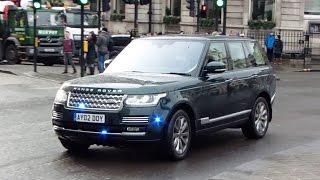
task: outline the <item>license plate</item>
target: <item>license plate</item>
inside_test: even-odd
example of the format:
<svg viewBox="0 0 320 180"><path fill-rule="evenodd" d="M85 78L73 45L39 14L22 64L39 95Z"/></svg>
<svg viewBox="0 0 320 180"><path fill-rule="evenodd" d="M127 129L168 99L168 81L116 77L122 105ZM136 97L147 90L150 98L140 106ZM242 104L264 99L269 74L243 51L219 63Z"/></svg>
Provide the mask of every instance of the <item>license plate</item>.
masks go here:
<svg viewBox="0 0 320 180"><path fill-rule="evenodd" d="M77 122L81 122L96 123L105 123L105 115L98 114L94 114L80 113L76 113L75 117L75 121Z"/></svg>
<svg viewBox="0 0 320 180"><path fill-rule="evenodd" d="M45 52L55 52L55 49L44 49Z"/></svg>

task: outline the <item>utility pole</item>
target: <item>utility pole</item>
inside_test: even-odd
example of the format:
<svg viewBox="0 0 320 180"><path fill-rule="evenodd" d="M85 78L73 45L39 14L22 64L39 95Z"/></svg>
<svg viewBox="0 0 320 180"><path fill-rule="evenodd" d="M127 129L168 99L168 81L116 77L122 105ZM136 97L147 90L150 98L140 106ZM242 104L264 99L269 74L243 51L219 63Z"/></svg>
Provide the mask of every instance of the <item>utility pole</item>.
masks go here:
<svg viewBox="0 0 320 180"><path fill-rule="evenodd" d="M101 0L98 0L98 26L99 26L98 28L100 31L101 27Z"/></svg>
<svg viewBox="0 0 320 180"><path fill-rule="evenodd" d="M225 0L223 10L223 35L226 35L226 28L227 14L227 0Z"/></svg>
<svg viewBox="0 0 320 180"><path fill-rule="evenodd" d="M83 47L84 43L83 44L84 40L84 4L81 4L81 46L80 59L81 73L81 77L84 77L84 45Z"/></svg>
<svg viewBox="0 0 320 180"><path fill-rule="evenodd" d="M149 10L148 13L149 17L148 32L151 33L152 31L152 0L150 0L149 6Z"/></svg>
<svg viewBox="0 0 320 180"><path fill-rule="evenodd" d="M135 5L134 14L134 27L137 31L138 27L138 9L139 1L137 0L135 0L134 5Z"/></svg>
<svg viewBox="0 0 320 180"><path fill-rule="evenodd" d="M197 7L196 11L197 23L197 31L199 34L200 28L200 0L197 0Z"/></svg>
<svg viewBox="0 0 320 180"><path fill-rule="evenodd" d="M34 40L33 47L34 51L33 54L33 58L34 72L37 72L37 49L38 45L37 30L36 26L37 24L37 9L40 9L41 7L41 0L33 0L33 30Z"/></svg>
<svg viewBox="0 0 320 180"><path fill-rule="evenodd" d="M214 5L214 6L215 10L214 8L215 21L214 26L215 24L215 31L217 31L218 33L219 29L219 22L218 17L219 19L218 15L220 7L219 9L217 5Z"/></svg>
<svg viewBox="0 0 320 180"><path fill-rule="evenodd" d="M37 35L37 30L36 26L37 22L36 13L37 15L36 10L36 9L37 8L33 7L33 13L34 19L33 28L34 42L33 47L34 51L33 54L33 58L34 72L37 72L37 46L38 42Z"/></svg>

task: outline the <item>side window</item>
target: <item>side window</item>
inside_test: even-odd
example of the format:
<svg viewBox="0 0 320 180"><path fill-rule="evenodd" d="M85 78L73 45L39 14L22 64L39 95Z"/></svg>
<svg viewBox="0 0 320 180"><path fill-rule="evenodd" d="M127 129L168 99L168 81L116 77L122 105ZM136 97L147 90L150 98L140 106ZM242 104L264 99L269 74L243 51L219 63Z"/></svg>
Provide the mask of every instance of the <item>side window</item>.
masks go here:
<svg viewBox="0 0 320 180"><path fill-rule="evenodd" d="M212 42L210 45L209 50L207 56L208 62L215 61L220 61L225 63L227 67L227 58L226 50L224 42Z"/></svg>
<svg viewBox="0 0 320 180"><path fill-rule="evenodd" d="M249 42L248 44L249 54L248 58L250 63L250 66L253 67L264 65L266 65L266 63L264 59L263 52L262 53L261 49L257 43L253 42Z"/></svg>
<svg viewBox="0 0 320 180"><path fill-rule="evenodd" d="M245 55L242 43L240 42L231 42L227 44L229 49L231 59L233 64L233 68L235 69L239 69L246 68L247 66L246 58Z"/></svg>

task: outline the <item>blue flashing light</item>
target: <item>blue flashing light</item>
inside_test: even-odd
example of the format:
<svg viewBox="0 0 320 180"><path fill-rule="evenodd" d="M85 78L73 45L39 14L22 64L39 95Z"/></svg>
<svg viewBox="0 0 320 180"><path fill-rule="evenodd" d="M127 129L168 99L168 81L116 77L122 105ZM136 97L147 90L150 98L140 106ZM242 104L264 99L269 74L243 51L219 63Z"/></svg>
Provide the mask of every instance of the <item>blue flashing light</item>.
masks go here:
<svg viewBox="0 0 320 180"><path fill-rule="evenodd" d="M103 130L102 129L101 134L106 135L107 134L107 130Z"/></svg>
<svg viewBox="0 0 320 180"><path fill-rule="evenodd" d="M162 117L156 116L154 119L154 120L156 123L160 123L162 121L161 118Z"/></svg>
<svg viewBox="0 0 320 180"><path fill-rule="evenodd" d="M85 108L85 105L82 103L81 102L78 106L78 108L82 108L81 109Z"/></svg>

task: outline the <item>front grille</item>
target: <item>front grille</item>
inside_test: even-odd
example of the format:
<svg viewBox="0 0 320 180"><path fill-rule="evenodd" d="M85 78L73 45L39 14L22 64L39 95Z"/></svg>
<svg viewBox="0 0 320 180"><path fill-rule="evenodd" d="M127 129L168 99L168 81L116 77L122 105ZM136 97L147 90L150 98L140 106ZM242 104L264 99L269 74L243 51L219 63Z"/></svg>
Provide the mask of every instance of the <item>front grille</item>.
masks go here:
<svg viewBox="0 0 320 180"><path fill-rule="evenodd" d="M104 94L88 92L70 92L68 97L67 106L71 108L89 109L98 110L118 111L122 109L125 96L126 95L120 94Z"/></svg>
<svg viewBox="0 0 320 180"><path fill-rule="evenodd" d="M58 38L40 38L39 41L40 41L39 44L40 47L58 47L63 46L63 41L62 41Z"/></svg>

